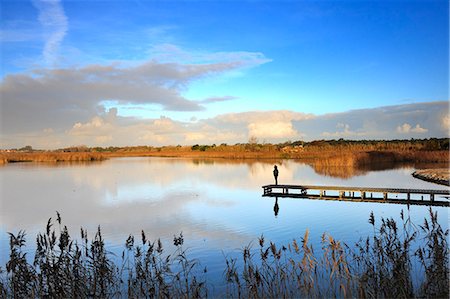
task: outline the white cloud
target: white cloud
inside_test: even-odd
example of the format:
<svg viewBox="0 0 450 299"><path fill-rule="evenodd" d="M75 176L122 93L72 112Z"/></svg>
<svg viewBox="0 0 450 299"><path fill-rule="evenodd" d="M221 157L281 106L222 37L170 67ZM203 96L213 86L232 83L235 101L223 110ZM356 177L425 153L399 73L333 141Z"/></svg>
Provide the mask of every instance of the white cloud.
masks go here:
<svg viewBox="0 0 450 299"><path fill-rule="evenodd" d="M399 133L403 134L414 133L424 133L428 132L428 129L423 128L418 124L414 127L407 123L405 123L402 125L397 127L396 131Z"/></svg>
<svg viewBox="0 0 450 299"><path fill-rule="evenodd" d="M247 141L249 137L253 136L269 142L274 142L289 139L299 139L303 137L303 133L294 128L292 121L312 119L314 115L294 112L292 111L280 110L278 111L257 111L237 113L231 113L220 115L212 119L206 120L204 121L214 127L224 128L231 132L236 132L245 133L246 139L244 140L240 140L240 142ZM242 130L246 128L247 132Z"/></svg>
<svg viewBox="0 0 450 299"><path fill-rule="evenodd" d="M409 133L411 130L411 125L410 125L406 123L405 123L402 125L397 127L396 131L399 133Z"/></svg>
<svg viewBox="0 0 450 299"><path fill-rule="evenodd" d="M428 129L424 128L423 128L418 124L417 123L415 127L411 129L411 132L418 133L424 133L428 132Z"/></svg>
<svg viewBox="0 0 450 299"><path fill-rule="evenodd" d="M36 0L32 2L39 11L39 23L43 26L45 38L46 39L43 54L44 60L46 64L52 66L55 64L60 46L68 30L68 20L63 9L62 4L59 0Z"/></svg>
<svg viewBox="0 0 450 299"><path fill-rule="evenodd" d="M202 133L196 132L189 132L185 134L185 141L188 142L195 142L202 141L206 139L206 135Z"/></svg>
<svg viewBox="0 0 450 299"><path fill-rule="evenodd" d="M292 119L308 118L312 116L286 111L249 112L242 114L226 114L210 119L199 120L195 122L181 122L163 116L158 119L145 120L132 118L126 118L118 116L114 118L109 115L116 115L110 111L94 117L86 123L76 122L66 134L74 138L72 144L79 144L102 145L105 141L115 145L127 145L150 144L155 145L196 144L229 143L246 142L250 136L254 136L261 140L270 142L277 141L283 141L287 139L298 139L302 137L301 133L294 129L292 125Z"/></svg>
<svg viewBox="0 0 450 299"><path fill-rule="evenodd" d="M285 121L271 122L262 122L252 123L248 124L248 135L256 137L260 139L277 138L283 138L288 139L295 138L299 138L301 137L300 133L295 130L290 120Z"/></svg>
<svg viewBox="0 0 450 299"><path fill-rule="evenodd" d="M336 137L343 138L349 138L360 137L366 135L366 133L364 132L356 132L351 130L349 124L339 123L336 125L337 131L330 133L332 132L323 132L321 135L325 137L329 137L338 138Z"/></svg>
<svg viewBox="0 0 450 299"><path fill-rule="evenodd" d="M106 125L107 125L101 117L96 116L89 122L85 124L83 124L79 122L75 124L74 125L72 129L73 129L74 134L81 134L84 132L89 131L93 129L97 130L100 129Z"/></svg>

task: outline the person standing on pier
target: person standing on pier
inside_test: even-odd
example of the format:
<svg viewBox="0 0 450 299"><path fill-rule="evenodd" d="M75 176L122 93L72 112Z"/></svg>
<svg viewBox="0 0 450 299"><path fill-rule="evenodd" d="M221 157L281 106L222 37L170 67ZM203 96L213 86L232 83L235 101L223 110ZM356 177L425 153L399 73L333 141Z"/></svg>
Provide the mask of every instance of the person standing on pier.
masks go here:
<svg viewBox="0 0 450 299"><path fill-rule="evenodd" d="M274 165L273 175L274 175L275 180L275 184L278 185L278 176L279 172L276 165Z"/></svg>

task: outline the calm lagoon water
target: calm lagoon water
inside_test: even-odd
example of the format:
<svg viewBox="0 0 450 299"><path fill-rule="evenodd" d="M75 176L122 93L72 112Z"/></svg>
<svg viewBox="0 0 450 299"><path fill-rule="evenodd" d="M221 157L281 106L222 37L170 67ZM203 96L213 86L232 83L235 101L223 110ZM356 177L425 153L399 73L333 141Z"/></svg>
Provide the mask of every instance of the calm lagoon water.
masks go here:
<svg viewBox="0 0 450 299"><path fill-rule="evenodd" d="M92 235L100 224L110 250L120 256L129 233L139 238L142 229L150 240L160 238L170 252L173 236L183 232L189 258L199 258L202 265L208 268L208 282L221 281L225 263L225 256L235 256L243 246L253 243L256 247L258 237L262 235L268 240L285 245L295 238L300 239L308 229L315 248L320 248L321 235L326 232L350 245L374 231L367 221L371 210L378 221L381 217L392 217L399 220L401 209L417 224L421 224L428 213L428 207L373 203L363 203L317 200L279 198L279 214L274 216L274 198L261 198L262 186L273 182L272 170L274 162L260 161L202 160L167 158L115 158L103 162L83 164L59 164L15 163L0 167L0 265L4 266L8 260L9 249L7 232L17 233L21 228L27 232L27 250L33 253L36 233L44 231L48 218L57 216L55 210L60 212L73 237L78 237L80 227L86 228ZM318 174L310 166L290 160L278 161L280 173L279 182L289 184L333 185L445 189L446 187L418 180L410 176L415 168L407 167L388 170L368 171L359 171L357 175L346 179ZM448 228L448 208L433 207L433 211L438 211L439 221L444 228Z"/></svg>

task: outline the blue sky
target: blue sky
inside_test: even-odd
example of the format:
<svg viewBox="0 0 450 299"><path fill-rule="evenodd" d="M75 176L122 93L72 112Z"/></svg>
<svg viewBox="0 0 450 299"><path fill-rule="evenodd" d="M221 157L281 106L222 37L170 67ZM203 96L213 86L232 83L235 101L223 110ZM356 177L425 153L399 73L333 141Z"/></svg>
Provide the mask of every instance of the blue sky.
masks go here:
<svg viewBox="0 0 450 299"><path fill-rule="evenodd" d="M142 134L127 142L134 144L170 142L210 141L212 135L223 135L226 140L240 142L252 133L269 140L292 138L319 139L331 135L309 134L308 124L297 127L298 120L329 118L336 114L357 110L378 109L385 106L402 107L432 103L448 107L448 39L449 9L447 1L56 1L7 1L1 0L1 52L2 132L3 146L14 145L28 141L51 147L79 142L91 144L119 142L119 137L109 134L114 126L124 127L141 125ZM439 112L436 128L440 126L440 131L432 131L415 118L404 118L392 124L392 135L386 131L368 134L366 123L348 133L359 131L359 135L342 135L349 138L397 138L402 126L425 129L403 137L448 136L448 113ZM256 112L264 119L274 119L273 127L279 128L279 132L265 134L253 128L269 129L258 123L239 122L227 123L234 129L224 130L226 123L219 128L210 125L230 116L252 118L248 112ZM177 127L175 131L151 127L162 118L165 124ZM23 112L19 108L56 115L50 119ZM337 122L330 128L323 128L323 133L346 127L346 123ZM73 129L87 128L90 123L92 131L74 134ZM108 134L105 125L111 125Z"/></svg>

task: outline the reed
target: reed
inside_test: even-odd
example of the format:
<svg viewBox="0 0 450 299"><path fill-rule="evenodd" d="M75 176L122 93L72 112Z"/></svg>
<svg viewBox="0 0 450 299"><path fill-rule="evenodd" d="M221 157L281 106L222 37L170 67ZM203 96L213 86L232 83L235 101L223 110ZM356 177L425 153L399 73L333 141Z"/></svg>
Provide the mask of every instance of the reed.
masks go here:
<svg viewBox="0 0 450 299"><path fill-rule="evenodd" d="M249 245L242 250L241 268L237 259L227 259L224 275L228 284L227 291L231 297L242 298L315 298L343 297L378 298L449 298L449 265L448 230L443 231L437 220L437 214L430 209L430 220L425 219L424 224L418 230L401 212L402 228L391 218L382 219L379 228L375 224L375 216L371 214L368 221L373 227L373 235L359 241L352 249L326 233L322 237L322 255L314 254L314 247L308 243L309 237L308 230L300 241L294 240L287 246L278 247L272 242L265 246L264 236L259 239L259 248L255 252ZM420 265L425 275L415 281L416 275L412 269L413 262Z"/></svg>
<svg viewBox="0 0 450 299"><path fill-rule="evenodd" d="M62 161L71 162L98 161L104 160L106 158L104 154L92 152L0 152L0 164L10 163L17 162L64 162Z"/></svg>
<svg viewBox="0 0 450 299"><path fill-rule="evenodd" d="M199 266L197 261L188 259L186 253L183 249L183 235L174 237L174 243L176 250L173 255L165 254L161 240L153 242L147 240L144 232L142 232L142 244L136 244L132 235L126 240L120 266L113 262L114 258L113 254L107 251L99 226L92 241L88 240L88 232L81 227L81 234L80 241L74 240L70 237L67 227L62 225L61 216L57 213L56 222L49 219L44 233L39 233L36 239L37 247L32 264L28 260L25 251L25 234L22 230L16 235L10 233L10 258L6 265L6 271L0 267L0 294L2 298L109 298L113 297L148 298L162 297L167 298L198 298L207 296L206 284L202 279L203 270L196 271Z"/></svg>
<svg viewBox="0 0 450 299"><path fill-rule="evenodd" d="M372 212L368 220L374 232L351 247L327 234L322 234L321 247L317 252L310 243L309 230L299 241L295 239L288 245L277 245L261 236L256 249L250 244L242 249L240 257L234 258L225 257L224 273L225 294L209 294L206 268L201 267L200 261L189 259L183 247L184 239L183 235L174 236L173 243L176 250L171 254L167 254L160 240L149 241L143 230L138 241L132 234L127 239L120 259L107 251L100 227L90 242L86 229L81 229L81 237L78 241L71 238L58 213L55 221L49 219L44 233L39 233L36 239L37 247L32 264L25 253L26 237L24 230L15 235L10 233L10 257L5 269L0 267L0 298L54 297L59 298L108 298L112 297L149 298L204 298L210 295L235 298L294 298L303 297L312 298L335 297L354 298L449 298L449 265L448 230L444 231L437 221L437 214L430 209L429 216L422 225L416 226L402 213L400 226L391 218L381 218L378 224ZM420 266L419 272L414 272L412 265ZM120 262L113 262L114 258Z"/></svg>

